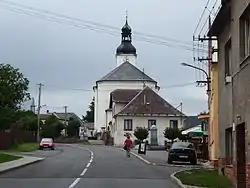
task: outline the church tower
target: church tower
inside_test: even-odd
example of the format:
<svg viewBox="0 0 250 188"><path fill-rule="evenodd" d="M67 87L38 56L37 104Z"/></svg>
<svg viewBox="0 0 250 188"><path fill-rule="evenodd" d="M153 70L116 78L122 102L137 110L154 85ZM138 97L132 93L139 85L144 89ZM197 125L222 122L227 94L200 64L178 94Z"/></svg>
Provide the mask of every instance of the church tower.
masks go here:
<svg viewBox="0 0 250 188"><path fill-rule="evenodd" d="M126 17L126 21L124 26L122 27L121 32L122 30L121 37L121 43L118 47L116 51L116 55L117 67L124 63L124 62L128 62L135 66L136 66L136 57L137 59L136 49L132 44L132 30L128 23L127 16Z"/></svg>

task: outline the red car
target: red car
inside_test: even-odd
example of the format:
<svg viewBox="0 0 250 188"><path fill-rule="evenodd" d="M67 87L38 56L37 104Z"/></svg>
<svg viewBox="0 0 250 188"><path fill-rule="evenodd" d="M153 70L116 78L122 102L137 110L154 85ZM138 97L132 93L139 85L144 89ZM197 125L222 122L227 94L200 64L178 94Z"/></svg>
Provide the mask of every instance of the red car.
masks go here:
<svg viewBox="0 0 250 188"><path fill-rule="evenodd" d="M51 148L49 149L53 150L55 149L55 145L53 139L51 138L43 138L40 143L39 148L41 150L43 150L45 148Z"/></svg>

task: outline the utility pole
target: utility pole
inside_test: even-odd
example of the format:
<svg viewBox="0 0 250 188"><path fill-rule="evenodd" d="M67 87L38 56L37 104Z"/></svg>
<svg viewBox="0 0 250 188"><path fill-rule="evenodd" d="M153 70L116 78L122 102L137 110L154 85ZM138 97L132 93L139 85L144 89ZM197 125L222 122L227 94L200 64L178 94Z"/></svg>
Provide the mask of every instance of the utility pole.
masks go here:
<svg viewBox="0 0 250 188"><path fill-rule="evenodd" d="M41 82L39 85L38 83L39 89L38 102L37 117L38 115L37 128L37 142L41 141L40 140L40 116L41 102L41 89L43 85Z"/></svg>
<svg viewBox="0 0 250 188"><path fill-rule="evenodd" d="M30 111L33 111L31 112L36 113L35 110L36 105L35 107L35 101L33 97L32 98L31 103L32 103L30 107Z"/></svg>
<svg viewBox="0 0 250 188"><path fill-rule="evenodd" d="M180 106L181 110L180 108L181 114L181 127L183 125L182 120L182 107L183 103L181 101Z"/></svg>
<svg viewBox="0 0 250 188"><path fill-rule="evenodd" d="M68 106L63 106L65 110L64 117L64 122L65 120L64 124L65 122L65 128L67 125L67 110ZM65 129L65 135L67 135L67 129Z"/></svg>
<svg viewBox="0 0 250 188"><path fill-rule="evenodd" d="M182 113L182 109L183 103L181 101L180 105L179 104L176 108L177 110L180 106L181 117L181 126L183 124L182 121L182 116L183 118Z"/></svg>
<svg viewBox="0 0 250 188"><path fill-rule="evenodd" d="M63 106L65 110L64 116L65 115L64 117L65 123L66 126L67 118L67 110L68 106Z"/></svg>

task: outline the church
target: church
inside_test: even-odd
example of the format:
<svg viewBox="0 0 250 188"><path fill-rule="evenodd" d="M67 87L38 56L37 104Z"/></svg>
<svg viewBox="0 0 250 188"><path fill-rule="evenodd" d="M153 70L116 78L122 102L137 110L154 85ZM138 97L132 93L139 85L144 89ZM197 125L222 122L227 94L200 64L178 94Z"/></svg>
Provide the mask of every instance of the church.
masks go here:
<svg viewBox="0 0 250 188"><path fill-rule="evenodd" d="M181 127L186 116L163 99L158 93L160 89L157 82L154 79L147 75L137 67L137 56L136 49L132 43L132 30L128 23L127 18L125 24L121 30L121 44L117 47L116 54L116 67L106 75L96 81L96 85L93 87L95 99L94 118L94 126L97 131L109 130L114 140L114 145L122 145L125 138L124 135L128 133L132 135L132 139L135 139L132 132L138 127L145 127L151 130L152 126L157 129L157 139L152 140L149 133L149 143L153 142L157 145L164 145L164 141L165 140L163 133L166 127Z"/></svg>

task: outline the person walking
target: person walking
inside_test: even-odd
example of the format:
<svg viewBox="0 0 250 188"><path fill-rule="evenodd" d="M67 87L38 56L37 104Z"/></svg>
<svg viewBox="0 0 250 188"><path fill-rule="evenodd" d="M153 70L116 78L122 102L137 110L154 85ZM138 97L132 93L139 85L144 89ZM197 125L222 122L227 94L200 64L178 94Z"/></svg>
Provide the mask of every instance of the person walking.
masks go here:
<svg viewBox="0 0 250 188"><path fill-rule="evenodd" d="M126 152L127 157L130 157L130 151L132 147L133 143L132 140L131 140L129 135L127 135L127 137L125 141L124 142L124 149Z"/></svg>

